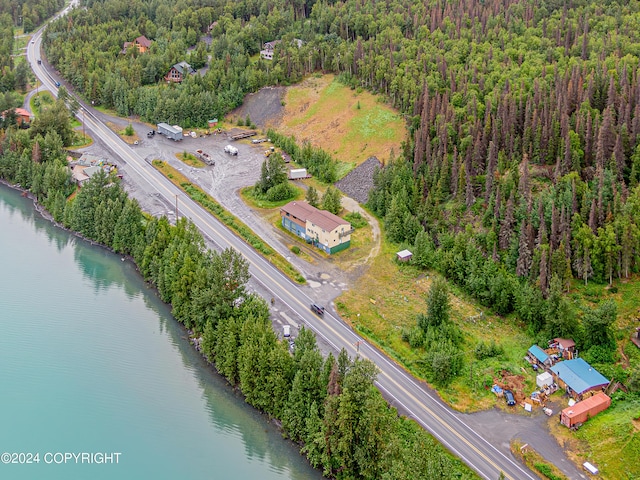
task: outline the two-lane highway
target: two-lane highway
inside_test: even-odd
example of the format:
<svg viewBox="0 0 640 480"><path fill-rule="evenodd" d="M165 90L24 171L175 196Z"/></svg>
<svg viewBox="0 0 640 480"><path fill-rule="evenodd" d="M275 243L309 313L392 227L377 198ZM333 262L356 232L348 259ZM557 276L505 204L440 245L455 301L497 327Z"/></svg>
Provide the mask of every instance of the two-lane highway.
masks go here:
<svg viewBox="0 0 640 480"><path fill-rule="evenodd" d="M118 157L146 183L145 190L153 191L165 199L168 205L173 204L176 195L180 195L180 214L187 217L212 241L221 248L233 248L242 253L249 263L251 275L267 289L273 296L286 305L304 321L305 325L338 351L344 347L351 356L359 355L374 362L380 370L377 385L389 401L402 411L417 421L449 449L483 477L494 480L503 472L508 479L521 480L537 478L526 468L498 450L465 424L421 383L405 372L378 350L367 343L338 318L327 312L322 319L311 312L309 306L313 301L307 294L311 290L294 284L248 245L187 196L141 157L104 124L86 104L79 102L84 110L84 115L78 114L80 122L84 119L85 129L103 140ZM34 37L34 43L29 45L28 54L32 67L46 88L56 92L55 79L44 67L36 62L39 57L41 34L40 30Z"/></svg>

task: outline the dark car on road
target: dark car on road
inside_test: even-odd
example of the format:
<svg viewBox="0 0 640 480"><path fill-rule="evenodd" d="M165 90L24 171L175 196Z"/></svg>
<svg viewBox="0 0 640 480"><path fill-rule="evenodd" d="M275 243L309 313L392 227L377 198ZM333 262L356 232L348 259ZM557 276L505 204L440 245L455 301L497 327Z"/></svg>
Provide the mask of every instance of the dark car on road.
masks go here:
<svg viewBox="0 0 640 480"><path fill-rule="evenodd" d="M311 304L310 307L313 312L319 315L323 315L325 310L324 307L316 304Z"/></svg>
<svg viewBox="0 0 640 480"><path fill-rule="evenodd" d="M513 406L516 404L515 399L513 394L510 390L506 390L504 391L504 395L507 405L509 406Z"/></svg>

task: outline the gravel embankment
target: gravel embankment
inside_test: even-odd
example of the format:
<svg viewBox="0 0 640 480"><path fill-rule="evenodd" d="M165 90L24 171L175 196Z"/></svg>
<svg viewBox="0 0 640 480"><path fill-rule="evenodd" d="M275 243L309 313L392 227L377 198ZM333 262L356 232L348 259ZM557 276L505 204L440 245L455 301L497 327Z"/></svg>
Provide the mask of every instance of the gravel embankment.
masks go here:
<svg viewBox="0 0 640 480"><path fill-rule="evenodd" d="M343 178L336 183L336 187L346 195L356 200L361 204L365 204L368 199L369 192L373 187L373 178L375 170L381 167L381 163L375 156L370 157L350 172Z"/></svg>

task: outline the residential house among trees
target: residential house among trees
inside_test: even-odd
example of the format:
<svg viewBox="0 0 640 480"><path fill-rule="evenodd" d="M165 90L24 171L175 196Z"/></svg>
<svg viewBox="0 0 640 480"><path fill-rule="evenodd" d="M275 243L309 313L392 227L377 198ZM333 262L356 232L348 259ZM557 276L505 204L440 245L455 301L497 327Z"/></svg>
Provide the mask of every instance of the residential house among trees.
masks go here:
<svg viewBox="0 0 640 480"><path fill-rule="evenodd" d="M10 124L12 118L15 119L15 124L18 126L22 126L28 124L30 124L34 117L30 112L23 108L16 108L14 109L6 110L2 112L1 117L3 121L8 121Z"/></svg>
<svg viewBox="0 0 640 480"><path fill-rule="evenodd" d="M260 51L260 57L263 59L272 60L274 51L275 50L275 46L282 42L279 40L275 40L270 42L266 42L263 46L263 50ZM299 48L303 45L303 41L299 39L294 39L292 43L295 44Z"/></svg>
<svg viewBox="0 0 640 480"><path fill-rule="evenodd" d="M602 375L582 358L575 358L577 359L563 361L558 363L550 368L558 385L563 388L576 400L582 400L584 396L592 392L600 391L609 384L609 380Z"/></svg>
<svg viewBox="0 0 640 480"><path fill-rule="evenodd" d="M126 53L128 48L133 46L136 47L139 53L146 53L149 49L151 45L151 40L147 39L144 35L138 37L132 42L124 42L123 47L122 54Z"/></svg>
<svg viewBox="0 0 640 480"><path fill-rule="evenodd" d="M350 247L350 234L354 231L349 222L327 211L318 209L305 202L293 201L280 208L283 227L329 254L335 253Z"/></svg>
<svg viewBox="0 0 640 480"><path fill-rule="evenodd" d="M557 348L559 354L565 359L569 360L574 358L576 345L574 340L570 339L554 338L550 345L551 348Z"/></svg>
<svg viewBox="0 0 640 480"><path fill-rule="evenodd" d="M264 59L271 60L273 59L273 55L275 47L277 44L281 43L281 40L273 40L275 41L266 42L263 47L263 50L260 51L260 57Z"/></svg>
<svg viewBox="0 0 640 480"><path fill-rule="evenodd" d="M167 82L174 82L181 83L187 75L191 75L195 74L195 70L187 62L183 61L172 66L166 76L164 77Z"/></svg>

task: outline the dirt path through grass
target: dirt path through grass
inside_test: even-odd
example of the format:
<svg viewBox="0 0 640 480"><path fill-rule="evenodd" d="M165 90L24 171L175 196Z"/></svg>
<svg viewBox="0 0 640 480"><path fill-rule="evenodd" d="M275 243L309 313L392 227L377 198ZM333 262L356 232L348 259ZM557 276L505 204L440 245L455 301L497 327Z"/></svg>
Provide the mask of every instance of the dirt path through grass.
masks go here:
<svg viewBox="0 0 640 480"><path fill-rule="evenodd" d="M361 207L359 203L349 197L344 196L342 199L342 205L347 210L360 213L372 227L373 245L368 255L364 258L354 263L351 269L352 271L356 267L369 264L379 254L381 245L380 226L378 220Z"/></svg>

